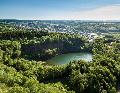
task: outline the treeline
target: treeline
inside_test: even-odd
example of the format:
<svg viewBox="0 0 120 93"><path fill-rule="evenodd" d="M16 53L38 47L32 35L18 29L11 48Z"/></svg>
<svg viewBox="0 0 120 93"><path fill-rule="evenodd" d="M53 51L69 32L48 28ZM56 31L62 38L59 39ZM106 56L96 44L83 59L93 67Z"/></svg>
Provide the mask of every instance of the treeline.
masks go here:
<svg viewBox="0 0 120 93"><path fill-rule="evenodd" d="M55 33L49 33L49 35L43 36L40 38L34 38L33 40L27 41L27 40L22 43L22 47L23 55L26 55L27 58L27 55L30 59L41 60L46 60L56 55L62 54L64 53L77 52L84 51L85 49L85 48L87 41L85 37L81 37L80 35L69 34ZM88 53L90 50L89 48Z"/></svg>

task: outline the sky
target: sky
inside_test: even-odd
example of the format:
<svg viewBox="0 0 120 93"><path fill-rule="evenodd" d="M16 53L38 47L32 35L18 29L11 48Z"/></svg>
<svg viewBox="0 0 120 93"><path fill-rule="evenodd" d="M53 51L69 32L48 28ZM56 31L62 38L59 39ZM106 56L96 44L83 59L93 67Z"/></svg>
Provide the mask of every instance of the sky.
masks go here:
<svg viewBox="0 0 120 93"><path fill-rule="evenodd" d="M36 20L120 20L120 0L0 0L0 19L11 19Z"/></svg>

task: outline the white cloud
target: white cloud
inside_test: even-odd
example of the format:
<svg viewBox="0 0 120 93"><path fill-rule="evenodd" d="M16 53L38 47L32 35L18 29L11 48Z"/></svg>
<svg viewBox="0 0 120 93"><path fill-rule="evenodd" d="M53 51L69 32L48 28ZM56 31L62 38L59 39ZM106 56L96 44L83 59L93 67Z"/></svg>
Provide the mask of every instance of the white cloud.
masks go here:
<svg viewBox="0 0 120 93"><path fill-rule="evenodd" d="M107 6L95 9L90 11L86 11L84 12L78 13L77 17L81 19L89 19L102 20L120 20L120 5L110 5L112 6Z"/></svg>
<svg viewBox="0 0 120 93"><path fill-rule="evenodd" d="M58 14L54 15L54 14L46 18L51 19L68 19L83 20L120 20L120 4L118 4L114 5L106 6L90 10L75 12L75 11L59 13L59 16Z"/></svg>

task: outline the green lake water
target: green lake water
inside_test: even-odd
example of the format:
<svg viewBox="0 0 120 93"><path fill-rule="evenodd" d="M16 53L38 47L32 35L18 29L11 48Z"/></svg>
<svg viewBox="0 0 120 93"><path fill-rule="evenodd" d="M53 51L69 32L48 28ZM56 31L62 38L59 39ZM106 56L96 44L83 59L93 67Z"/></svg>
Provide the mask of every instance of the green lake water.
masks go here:
<svg viewBox="0 0 120 93"><path fill-rule="evenodd" d="M59 55L54 57L49 60L46 61L49 63L54 64L58 64L58 65L62 64L66 64L72 61L76 60L76 61L80 60L84 60L89 62L92 61L92 54L90 53L67 53L69 54L65 54Z"/></svg>

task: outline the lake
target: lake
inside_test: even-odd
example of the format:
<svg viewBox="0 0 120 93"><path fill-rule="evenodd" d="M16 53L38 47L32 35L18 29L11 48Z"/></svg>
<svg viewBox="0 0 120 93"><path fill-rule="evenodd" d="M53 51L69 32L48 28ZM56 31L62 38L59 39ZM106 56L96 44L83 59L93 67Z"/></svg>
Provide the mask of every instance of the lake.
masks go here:
<svg viewBox="0 0 120 93"><path fill-rule="evenodd" d="M80 60L84 60L90 62L88 61L92 61L92 54L90 53L67 53L69 54L64 54L56 56L46 61L51 64L55 64L59 65L62 64L66 64L72 61L76 60L76 61Z"/></svg>

